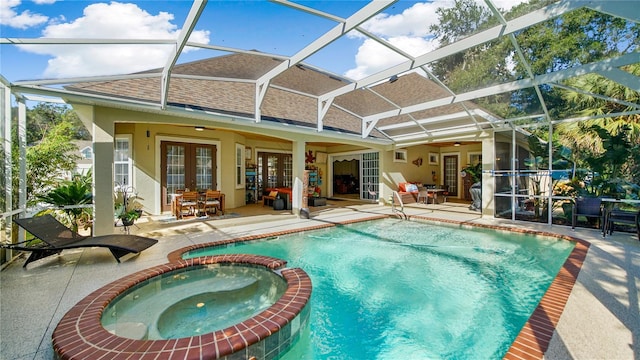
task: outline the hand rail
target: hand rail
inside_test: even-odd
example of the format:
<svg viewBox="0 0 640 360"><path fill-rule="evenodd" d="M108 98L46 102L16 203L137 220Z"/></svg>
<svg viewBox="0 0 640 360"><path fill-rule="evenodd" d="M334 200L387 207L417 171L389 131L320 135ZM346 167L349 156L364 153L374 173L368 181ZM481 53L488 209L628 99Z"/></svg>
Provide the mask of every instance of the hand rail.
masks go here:
<svg viewBox="0 0 640 360"><path fill-rule="evenodd" d="M404 205L401 197L397 191L393 191L393 196L391 201L392 211L394 214L399 213L403 215L399 215L401 219L406 220L408 219L408 217L404 212ZM400 210L396 209L395 202L393 198L397 198L400 205Z"/></svg>

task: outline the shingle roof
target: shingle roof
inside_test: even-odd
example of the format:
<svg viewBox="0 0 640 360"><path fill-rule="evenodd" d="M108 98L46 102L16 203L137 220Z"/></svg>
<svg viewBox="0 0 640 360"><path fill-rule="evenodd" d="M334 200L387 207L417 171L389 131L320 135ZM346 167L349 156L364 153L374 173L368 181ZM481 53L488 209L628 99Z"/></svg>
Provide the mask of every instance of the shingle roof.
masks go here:
<svg viewBox="0 0 640 360"><path fill-rule="evenodd" d="M266 56L239 53L176 65L172 72L167 103L173 106L202 110L251 118L255 116L254 105L256 98L256 80L279 64L281 60ZM336 97L323 120L324 129L357 134L362 133L362 118L388 111L399 111L399 108L445 97L449 94L434 82L414 72L399 77L397 81L380 83L365 90L356 90ZM289 68L271 80L261 105L261 120L299 125L317 129L318 96L349 84L347 80L301 64ZM65 88L78 92L111 96L117 98L156 103L160 101L161 77L148 78L140 77L97 82L76 83ZM415 120L464 112L465 108L458 103L416 112L412 114L392 116L379 120L378 126L389 126L408 122L415 127ZM387 137L377 130L371 132L369 136L380 138ZM468 104L468 108L476 109L475 104ZM152 70L144 74L159 72Z"/></svg>

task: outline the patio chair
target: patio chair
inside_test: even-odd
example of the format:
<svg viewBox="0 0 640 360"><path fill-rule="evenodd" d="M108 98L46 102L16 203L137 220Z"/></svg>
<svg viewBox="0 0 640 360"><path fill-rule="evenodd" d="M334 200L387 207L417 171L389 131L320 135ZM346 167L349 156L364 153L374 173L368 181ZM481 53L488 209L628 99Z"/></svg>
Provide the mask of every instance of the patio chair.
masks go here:
<svg viewBox="0 0 640 360"><path fill-rule="evenodd" d="M263 206L268 205L266 204L270 201L272 205L274 201L275 203L276 197L277 199L278 191L273 190L275 191L269 191L271 192L267 195L263 195L262 199L263 201Z"/></svg>
<svg viewBox="0 0 640 360"><path fill-rule="evenodd" d="M22 246L23 243L11 244L2 244L2 247L15 250L32 252L22 267L25 267L32 262L52 255L59 254L66 249L90 247L105 247L109 249L119 264L120 258L128 254L137 254L157 243L159 240L134 235L118 234L106 235L93 237L80 235L67 227L49 214L30 218L18 219L12 220L35 237L41 240L41 244L33 246Z"/></svg>
<svg viewBox="0 0 640 360"><path fill-rule="evenodd" d="M198 196L199 196L197 191L186 191L176 197L176 206L177 218L181 219L184 215L191 216L191 215L195 216L198 209Z"/></svg>
<svg viewBox="0 0 640 360"><path fill-rule="evenodd" d="M598 228L603 227L603 236L604 234L604 213L602 209L602 198L579 197L575 199L573 208L572 217L572 229L575 229L577 222L578 217L582 216L588 219L593 218L597 219L598 223Z"/></svg>
<svg viewBox="0 0 640 360"><path fill-rule="evenodd" d="M419 203L428 204L429 192L426 187L419 187L417 198L416 202Z"/></svg>
<svg viewBox="0 0 640 360"><path fill-rule="evenodd" d="M446 203L447 199L447 196L449 196L449 185L443 185L440 187L444 190L441 193L441 194L443 197L443 203Z"/></svg>
<svg viewBox="0 0 640 360"><path fill-rule="evenodd" d="M605 219L604 229L604 233L606 236L606 233L612 234L616 224L622 224L629 225L635 228L640 241L640 210L636 211L627 211L618 209L614 209L607 212Z"/></svg>
<svg viewBox="0 0 640 360"><path fill-rule="evenodd" d="M221 205L221 198L222 196L221 191L215 190L207 190L201 204L203 212L208 215L212 211L214 216L219 210L222 214L223 212Z"/></svg>

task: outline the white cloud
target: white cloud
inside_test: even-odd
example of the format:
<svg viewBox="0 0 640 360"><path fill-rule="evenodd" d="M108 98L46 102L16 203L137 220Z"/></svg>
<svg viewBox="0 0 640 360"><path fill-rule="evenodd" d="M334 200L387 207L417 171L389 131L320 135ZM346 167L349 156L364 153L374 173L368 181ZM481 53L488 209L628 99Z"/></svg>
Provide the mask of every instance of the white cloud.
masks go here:
<svg viewBox="0 0 640 360"><path fill-rule="evenodd" d="M391 15L383 13L377 15L363 24L363 28L375 34L379 34L386 37L399 36L412 36L423 37L429 34L429 26L435 23L437 19L435 11L441 7L451 7L453 4L453 0L436 0L429 3L417 3L402 12L401 14Z"/></svg>
<svg viewBox="0 0 640 360"><path fill-rule="evenodd" d="M129 73L164 66L168 55L172 49L171 45L72 45L22 46L25 51L54 56L48 62L45 77L70 77ZM175 39L181 31L171 21L175 19L172 14L161 12L156 15L152 15L133 4L112 2L108 4L98 3L87 6L84 10L83 16L72 21L49 25L43 32L44 38L105 38L138 39ZM209 43L209 31L193 31L190 40L203 43Z"/></svg>
<svg viewBox="0 0 640 360"><path fill-rule="evenodd" d="M48 21L48 17L40 14L33 14L28 9L19 13L14 9L23 3L19 0L2 0L0 3L0 24L3 25L15 28L24 29L46 23Z"/></svg>
<svg viewBox="0 0 640 360"><path fill-rule="evenodd" d="M439 43L429 32L429 27L437 22L438 18L436 12L437 8L451 8L454 4L454 0L434 0L433 2L417 3L398 14L393 15L382 13L375 16L361 26L366 30L386 40L395 46L413 56L418 56L430 52L438 47ZM383 46L377 42L367 38L359 48L355 58L356 67L345 72L345 76L358 80L402 62L407 59ZM500 9L506 10L527 0L494 0L493 3ZM348 36L355 37L363 37L353 30ZM481 0L475 0L485 6L487 5Z"/></svg>
<svg viewBox="0 0 640 360"><path fill-rule="evenodd" d="M408 60L407 58L391 50L379 43L368 38L360 47L356 57L356 61L357 67L349 70L344 75L352 79L360 79L388 68ZM413 57L434 50L437 45L436 41L426 39L421 37L400 36L389 38L388 42L406 52Z"/></svg>

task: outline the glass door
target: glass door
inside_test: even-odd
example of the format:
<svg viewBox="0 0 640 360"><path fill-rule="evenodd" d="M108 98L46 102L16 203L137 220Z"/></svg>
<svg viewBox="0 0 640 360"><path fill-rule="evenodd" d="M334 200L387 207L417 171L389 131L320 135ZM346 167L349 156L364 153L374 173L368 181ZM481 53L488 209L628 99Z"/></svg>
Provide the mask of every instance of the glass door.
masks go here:
<svg viewBox="0 0 640 360"><path fill-rule="evenodd" d="M264 191L267 189L279 187L286 188L292 188L293 170L292 154L278 153L274 153L258 152L258 197L261 198Z"/></svg>
<svg viewBox="0 0 640 360"><path fill-rule="evenodd" d="M161 142L162 176L162 210L165 211L171 210L171 205L173 198L176 194L186 190L191 190L204 191L208 189L217 190L217 184L215 175L216 165L216 148L214 145L171 142Z"/></svg>
<svg viewBox="0 0 640 360"><path fill-rule="evenodd" d="M456 197L458 194L458 177L459 173L458 166L458 155L445 155L443 159L444 173L444 184L448 191L448 195Z"/></svg>
<svg viewBox="0 0 640 360"><path fill-rule="evenodd" d="M379 152L363 153L362 155L361 168L360 180L361 178L361 185L360 187L361 191L360 198L375 201L379 198Z"/></svg>

